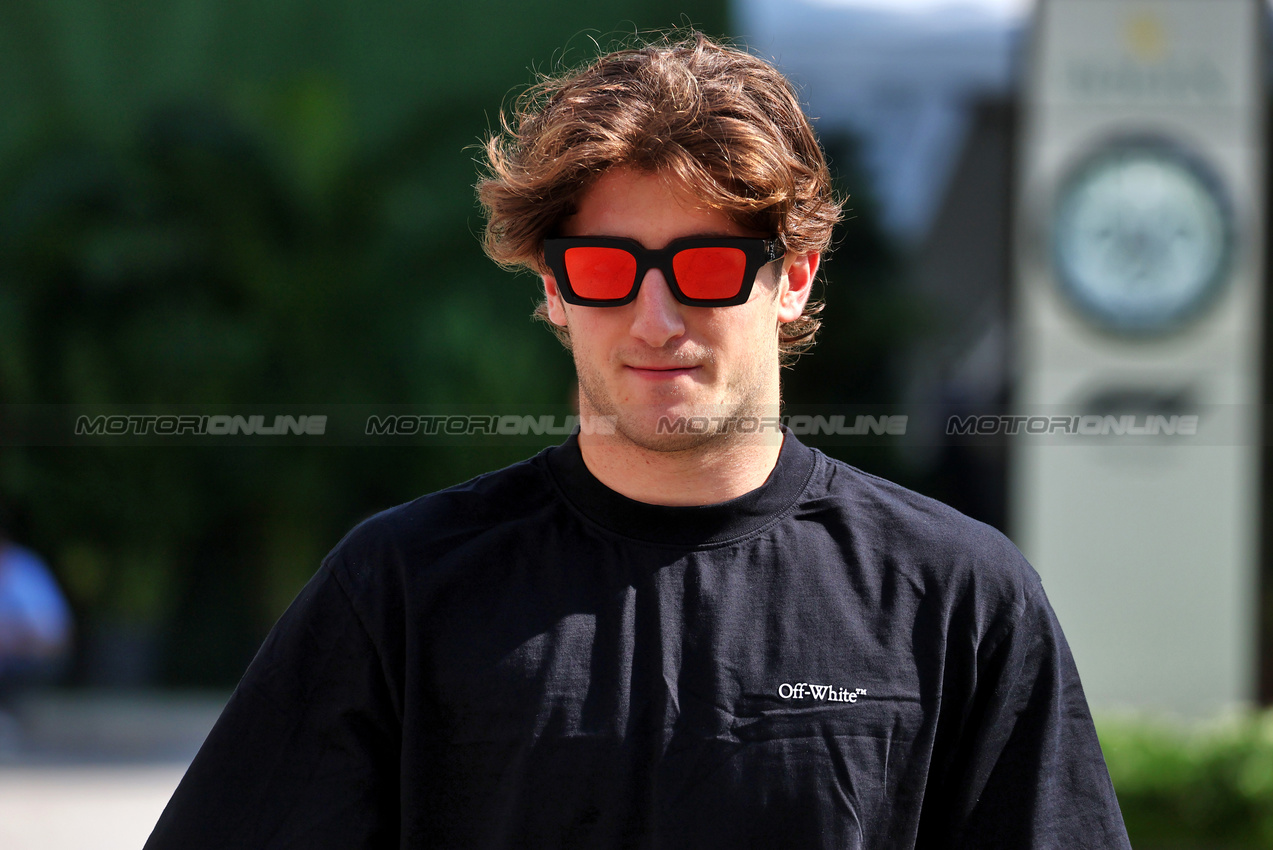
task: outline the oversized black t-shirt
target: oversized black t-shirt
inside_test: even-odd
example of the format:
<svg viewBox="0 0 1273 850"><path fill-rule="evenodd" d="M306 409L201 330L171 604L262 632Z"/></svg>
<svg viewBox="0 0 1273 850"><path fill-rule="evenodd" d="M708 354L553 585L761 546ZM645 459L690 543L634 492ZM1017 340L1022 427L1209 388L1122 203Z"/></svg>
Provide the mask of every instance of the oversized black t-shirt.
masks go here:
<svg viewBox="0 0 1273 850"><path fill-rule="evenodd" d="M1003 535L931 500L828 458L787 435L777 466L764 486L729 503L700 507L655 506L625 499L589 474L574 438L521 463L382 513L358 526L337 546L269 635L154 830L147 848L577 847L722 848L1104 848L1129 846L1073 661L1035 573Z"/></svg>

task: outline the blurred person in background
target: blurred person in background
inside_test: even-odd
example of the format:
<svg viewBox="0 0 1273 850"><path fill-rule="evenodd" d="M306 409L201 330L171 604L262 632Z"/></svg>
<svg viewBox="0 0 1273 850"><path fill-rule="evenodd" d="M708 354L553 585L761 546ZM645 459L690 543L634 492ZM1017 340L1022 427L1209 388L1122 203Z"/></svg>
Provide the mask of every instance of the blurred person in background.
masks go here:
<svg viewBox="0 0 1273 850"><path fill-rule="evenodd" d="M73 620L69 606L49 568L36 553L13 542L6 528L0 523L0 712L7 712L15 698L26 688L55 682L64 670L69 655L73 630ZM11 738L15 729L13 717L6 716L0 722L0 737Z"/></svg>
<svg viewBox="0 0 1273 850"><path fill-rule="evenodd" d="M581 430L536 457L377 515L346 535L271 632L156 826L147 848L560 847L756 847L1127 848L1127 838L1070 652L1035 573L1003 535L938 503L824 456L779 427L780 365L811 345L820 320L810 290L841 211L823 154L790 84L766 61L695 34L614 52L532 87L486 147L488 171L478 190L488 216L487 251L501 265L533 269L545 293L537 313L571 349L579 381Z"/></svg>

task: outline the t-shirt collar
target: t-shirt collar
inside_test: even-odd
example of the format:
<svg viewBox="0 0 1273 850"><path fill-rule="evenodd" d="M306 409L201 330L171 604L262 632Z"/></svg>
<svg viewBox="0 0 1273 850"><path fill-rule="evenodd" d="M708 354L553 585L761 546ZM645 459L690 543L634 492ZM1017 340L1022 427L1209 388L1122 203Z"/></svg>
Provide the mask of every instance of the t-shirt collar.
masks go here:
<svg viewBox="0 0 1273 850"><path fill-rule="evenodd" d="M759 488L726 502L702 506L662 506L633 500L612 490L596 478L583 462L577 432L547 453L547 464L557 486L574 509L599 525L615 533L642 541L683 546L713 545L748 535L774 522L789 510L806 486L814 466L815 453L787 431L775 469Z"/></svg>

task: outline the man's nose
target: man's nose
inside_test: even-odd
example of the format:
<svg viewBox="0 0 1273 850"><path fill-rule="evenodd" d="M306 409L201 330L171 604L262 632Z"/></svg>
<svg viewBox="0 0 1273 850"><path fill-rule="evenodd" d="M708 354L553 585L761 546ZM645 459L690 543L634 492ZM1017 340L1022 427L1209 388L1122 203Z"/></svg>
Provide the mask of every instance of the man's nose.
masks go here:
<svg viewBox="0 0 1273 850"><path fill-rule="evenodd" d="M638 294L632 305L634 312L630 334L657 349L685 332L685 328L682 313L683 306L675 298L662 272L652 268L642 281Z"/></svg>

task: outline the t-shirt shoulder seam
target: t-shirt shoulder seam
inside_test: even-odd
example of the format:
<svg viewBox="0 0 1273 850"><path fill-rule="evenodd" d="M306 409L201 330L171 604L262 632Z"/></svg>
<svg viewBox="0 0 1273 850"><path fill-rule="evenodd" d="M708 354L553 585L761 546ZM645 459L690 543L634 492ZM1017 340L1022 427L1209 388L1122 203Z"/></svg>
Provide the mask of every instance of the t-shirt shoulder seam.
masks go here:
<svg viewBox="0 0 1273 850"><path fill-rule="evenodd" d="M1042 591L1041 581L1036 574L1026 575L1026 580L1014 586L1018 592L1013 600L1010 612L998 625L984 636L982 643L987 655L992 655L997 652L1001 644L1018 628L1030 607L1033 597Z"/></svg>
<svg viewBox="0 0 1273 850"><path fill-rule="evenodd" d="M323 567L327 569L338 590L345 599L367 640L375 653L382 677L386 683L394 680L386 666L385 655L373 632L369 627L367 618L360 609L351 588L347 584L347 579L341 575L341 565L334 556L330 556L323 561ZM399 715L398 720L403 720L400 712L395 702L395 710Z"/></svg>

